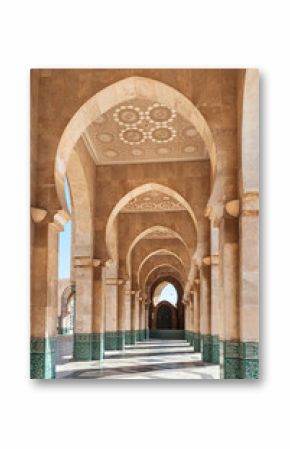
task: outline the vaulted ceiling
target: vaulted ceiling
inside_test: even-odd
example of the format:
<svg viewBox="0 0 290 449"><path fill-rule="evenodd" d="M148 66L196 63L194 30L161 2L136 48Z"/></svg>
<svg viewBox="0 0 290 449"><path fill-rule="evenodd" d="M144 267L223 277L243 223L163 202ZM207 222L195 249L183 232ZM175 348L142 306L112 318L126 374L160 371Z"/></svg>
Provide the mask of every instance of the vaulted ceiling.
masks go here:
<svg viewBox="0 0 290 449"><path fill-rule="evenodd" d="M200 160L207 159L207 155L203 141L195 127L178 114L175 110L163 104L157 103L141 98L125 102L103 114L88 127L82 138L96 163L100 165L131 163L160 162L192 160Z"/></svg>

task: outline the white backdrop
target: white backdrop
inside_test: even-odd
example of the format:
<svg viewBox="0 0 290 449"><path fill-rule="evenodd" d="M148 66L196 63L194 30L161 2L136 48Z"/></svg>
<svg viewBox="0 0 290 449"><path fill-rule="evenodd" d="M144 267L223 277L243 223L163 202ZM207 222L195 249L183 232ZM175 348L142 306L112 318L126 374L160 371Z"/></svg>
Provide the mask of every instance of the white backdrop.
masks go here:
<svg viewBox="0 0 290 449"><path fill-rule="evenodd" d="M1 307L0 318L1 340L1 405L4 410L0 440L8 440L2 447L58 448L97 447L144 448L161 446L167 449L188 446L219 449L253 447L287 447L289 414L289 320L290 316L289 273L289 131L290 127L289 98L290 67L289 62L289 14L286 1L264 2L244 1L163 1L159 0L133 1L75 1L71 0L19 1L8 0L0 6L1 78L0 112L1 116L1 257ZM84 381L42 382L29 381L29 68L34 67L258 67L261 71L261 189L262 193L261 242L261 381L250 383L240 381L165 383Z"/></svg>

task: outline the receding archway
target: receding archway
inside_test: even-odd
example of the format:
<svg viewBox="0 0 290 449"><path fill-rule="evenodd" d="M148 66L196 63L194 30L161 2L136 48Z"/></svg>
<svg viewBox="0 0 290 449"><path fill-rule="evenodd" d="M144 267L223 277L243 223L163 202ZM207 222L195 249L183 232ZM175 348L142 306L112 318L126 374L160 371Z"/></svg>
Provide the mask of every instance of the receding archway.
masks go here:
<svg viewBox="0 0 290 449"><path fill-rule="evenodd" d="M185 208L191 218L194 231L197 236L197 221L196 217L192 208L186 200L179 193L172 189L166 186L160 184L154 183L146 183L148 184L143 184L130 191L120 199L111 212L107 222L106 229L106 242L108 253L110 258L114 259L115 257L114 251L115 245L114 237L115 233L113 232L114 228L114 223L118 215L125 206L133 199L144 193L154 191L161 192L166 195L173 198ZM136 238L132 244L128 253L130 258L131 251L134 246L142 236L138 237L140 238Z"/></svg>

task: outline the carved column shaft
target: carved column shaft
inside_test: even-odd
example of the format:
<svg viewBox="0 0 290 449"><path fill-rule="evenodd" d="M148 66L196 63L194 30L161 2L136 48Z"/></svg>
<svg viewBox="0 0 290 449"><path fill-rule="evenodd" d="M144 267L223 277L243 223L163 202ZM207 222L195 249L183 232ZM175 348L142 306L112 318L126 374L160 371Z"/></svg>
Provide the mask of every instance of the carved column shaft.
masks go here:
<svg viewBox="0 0 290 449"><path fill-rule="evenodd" d="M33 236L31 254L31 362L30 368L31 378L45 378L47 379L55 377L55 359L57 326L58 288L58 232L63 229L54 222L44 223L40 222L45 219L47 215L46 212L40 219L36 213L38 208L34 214L35 221L30 225L33 229Z"/></svg>

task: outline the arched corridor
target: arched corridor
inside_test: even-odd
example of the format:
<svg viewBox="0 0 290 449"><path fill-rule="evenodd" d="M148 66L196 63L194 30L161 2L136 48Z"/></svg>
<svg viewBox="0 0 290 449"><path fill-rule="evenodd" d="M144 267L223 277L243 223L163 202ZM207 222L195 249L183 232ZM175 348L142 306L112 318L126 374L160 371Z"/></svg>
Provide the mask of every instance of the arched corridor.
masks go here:
<svg viewBox="0 0 290 449"><path fill-rule="evenodd" d="M259 190L258 167L258 72L252 69L214 70L83 70L32 70L32 127L39 131L32 141L31 244L31 378L163 378L228 379L259 378L258 272ZM66 288L61 291L58 273L59 234L71 219L70 270Z"/></svg>

